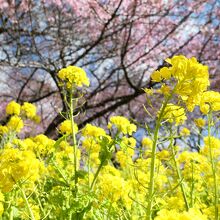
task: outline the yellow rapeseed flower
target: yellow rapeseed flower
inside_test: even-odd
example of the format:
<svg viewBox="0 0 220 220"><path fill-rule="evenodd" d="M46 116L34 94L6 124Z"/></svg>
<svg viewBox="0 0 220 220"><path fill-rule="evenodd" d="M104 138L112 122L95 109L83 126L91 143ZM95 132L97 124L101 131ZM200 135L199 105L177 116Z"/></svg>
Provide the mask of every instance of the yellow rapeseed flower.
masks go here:
<svg viewBox="0 0 220 220"><path fill-rule="evenodd" d="M212 112L213 111L219 111L220 109L220 94L219 92L211 91L207 91L203 93L201 99L200 105L200 109L203 114L207 114L209 111L211 107Z"/></svg>
<svg viewBox="0 0 220 220"><path fill-rule="evenodd" d="M170 69L172 76L176 79L177 83L176 88L176 94L180 95L185 102L189 111L193 111L194 107L199 104L201 97L202 93L207 90L207 88L210 84L209 79L208 66L203 65L198 62L195 57L189 58L189 59L184 56L180 55L181 56L175 56L170 59L165 60L173 66Z"/></svg>
<svg viewBox="0 0 220 220"><path fill-rule="evenodd" d="M167 150L161 150L163 151L159 151L157 154L157 157L161 160L168 160L170 157L171 156L169 151Z"/></svg>
<svg viewBox="0 0 220 220"><path fill-rule="evenodd" d="M185 114L185 111L183 107L179 106L169 103L166 107L164 113L163 118L169 120L167 121L171 123L175 122L176 125L183 124L187 118Z"/></svg>
<svg viewBox="0 0 220 220"><path fill-rule="evenodd" d="M86 125L82 130L82 135L84 136L97 137L101 136L105 136L106 134L105 130L101 128L90 124L86 124Z"/></svg>
<svg viewBox="0 0 220 220"><path fill-rule="evenodd" d="M173 56L172 58L166 60L172 67L164 67L156 71L151 75L152 81L159 82L163 80L167 80L171 78L175 79L174 89L175 87L174 93L180 96L185 103L189 111L193 111L195 106L200 104L202 93L206 91L208 86L210 85L209 78L208 67L199 63L195 57L189 58L189 59L182 55L177 56ZM168 89L163 88L163 92L167 93Z"/></svg>
<svg viewBox="0 0 220 220"><path fill-rule="evenodd" d="M189 211L179 212L175 209L167 210L169 209L163 209L158 212L156 218L155 216L155 220L208 220L207 216L202 214L199 210L195 209L189 209Z"/></svg>
<svg viewBox="0 0 220 220"><path fill-rule="evenodd" d="M16 183L21 180L29 181L33 181L37 180L40 176L40 172L42 164L40 162L35 156L35 154L31 151L20 151L19 149L9 148L7 149L3 149L0 154L0 188L1 188L3 192L7 192L11 190Z"/></svg>
<svg viewBox="0 0 220 220"><path fill-rule="evenodd" d="M161 90L160 88L161 92L165 95L168 95L170 92L171 88L168 86L164 84L161 86Z"/></svg>
<svg viewBox="0 0 220 220"><path fill-rule="evenodd" d="M58 72L58 76L59 78L67 83L67 87L70 88L73 86L80 87L82 87L84 85L89 86L90 83L85 71L81 68L76 66L69 66L67 67L62 69Z"/></svg>
<svg viewBox="0 0 220 220"><path fill-rule="evenodd" d="M37 112L36 107L36 106L30 103L26 102L24 102L24 103L21 107L21 109L24 113L27 118L31 119L35 117L36 115L36 110Z"/></svg>
<svg viewBox="0 0 220 220"><path fill-rule="evenodd" d="M0 125L0 135L4 135L4 134L8 133L8 129L7 126L4 126Z"/></svg>
<svg viewBox="0 0 220 220"><path fill-rule="evenodd" d="M11 115L19 115L20 114L21 106L17 103L15 101L11 101L6 107L6 114Z"/></svg>
<svg viewBox="0 0 220 220"><path fill-rule="evenodd" d="M157 70L158 71L154 71L151 75L152 81L157 82L161 82L162 78L162 77L159 71Z"/></svg>
<svg viewBox="0 0 220 220"><path fill-rule="evenodd" d="M24 126L24 124L21 118L15 115L13 116L12 116L7 124L7 128L12 131L20 132L21 130Z"/></svg>
<svg viewBox="0 0 220 220"><path fill-rule="evenodd" d="M54 146L55 141L42 134L40 134L32 138L33 143L34 145L30 147L33 147L33 151L38 155L45 156L49 153L53 152L54 150L53 146Z"/></svg>
<svg viewBox="0 0 220 220"><path fill-rule="evenodd" d="M127 166L130 166L132 163L132 158L128 155L122 151L121 150L117 152L116 155L116 159L120 164L121 167L124 168Z"/></svg>
<svg viewBox="0 0 220 220"><path fill-rule="evenodd" d="M124 117L120 116L113 116L110 118L110 122L108 124L108 128L111 128L113 124L117 129L118 131L124 133L122 134L127 134L131 135L132 133L136 131L137 128L135 124L130 123L128 119Z"/></svg>
<svg viewBox="0 0 220 220"><path fill-rule="evenodd" d="M190 134L190 130L187 128L186 127L182 128L182 130L180 132L181 135L184 136L189 136Z"/></svg>
<svg viewBox="0 0 220 220"><path fill-rule="evenodd" d="M196 119L194 119L194 121L197 127L201 128L205 126L206 122L204 119L200 118Z"/></svg>
<svg viewBox="0 0 220 220"><path fill-rule="evenodd" d="M72 132L71 121L67 119L68 120L63 121L60 125L59 127L59 131L63 134L68 134L69 136ZM78 131L78 127L77 124L74 123L74 128L73 128L75 133L79 132Z"/></svg>
<svg viewBox="0 0 220 220"><path fill-rule="evenodd" d="M143 147L145 147L149 149L152 149L153 142L150 138L146 137L145 136L142 140L142 142L141 142Z"/></svg>

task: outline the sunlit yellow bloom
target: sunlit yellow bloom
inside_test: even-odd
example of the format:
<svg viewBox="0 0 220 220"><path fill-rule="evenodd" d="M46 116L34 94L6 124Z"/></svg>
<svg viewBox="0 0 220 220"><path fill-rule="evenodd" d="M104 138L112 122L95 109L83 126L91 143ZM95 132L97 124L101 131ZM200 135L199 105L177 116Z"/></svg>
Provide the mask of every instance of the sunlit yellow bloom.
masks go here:
<svg viewBox="0 0 220 220"><path fill-rule="evenodd" d="M116 202L120 200L121 200L127 205L128 205L133 202L132 201L129 197L128 195L131 190L132 190L130 184L124 180L121 176L116 174L116 176L111 170L107 172L104 169L103 172L99 179L99 180L96 187L99 189L99 200L101 201L104 199L109 199L111 203L112 202Z"/></svg>
<svg viewBox="0 0 220 220"><path fill-rule="evenodd" d="M187 212L188 211L180 212L179 212L175 209L167 210L169 209L163 209L158 212L156 217L155 220L208 220L207 216L202 214L199 210L195 209L191 209Z"/></svg>
<svg viewBox="0 0 220 220"><path fill-rule="evenodd" d="M113 124L117 129L118 131L124 133L122 134L127 134L131 135L132 133L136 131L137 128L135 124L130 123L128 119L124 117L120 116L113 116L110 118L110 122L108 124L108 128L111 128Z"/></svg>
<svg viewBox="0 0 220 220"><path fill-rule="evenodd" d="M171 156L169 151L165 150L161 150L163 151L159 151L157 154L157 157L161 160L168 160L170 157Z"/></svg>
<svg viewBox="0 0 220 220"><path fill-rule="evenodd" d="M0 215L1 217L4 211L4 207L3 203L5 200L3 193L0 191Z"/></svg>
<svg viewBox="0 0 220 220"><path fill-rule="evenodd" d="M3 193L0 191L0 202L4 202L5 200Z"/></svg>
<svg viewBox="0 0 220 220"><path fill-rule="evenodd" d="M161 92L165 95L168 95L170 92L171 88L168 86L164 84L161 86L161 90L160 88Z"/></svg>
<svg viewBox="0 0 220 220"><path fill-rule="evenodd" d="M206 122L204 119L200 118L196 119L194 119L194 121L197 127L201 128L205 126Z"/></svg>
<svg viewBox="0 0 220 220"><path fill-rule="evenodd" d="M146 137L145 136L142 140L142 146L150 149L152 148L153 142L150 138Z"/></svg>
<svg viewBox="0 0 220 220"><path fill-rule="evenodd" d="M35 218L35 220L40 220L41 219L40 216L40 209L38 205L32 205L31 207L33 214Z"/></svg>
<svg viewBox="0 0 220 220"><path fill-rule="evenodd" d="M210 152L210 147L211 149L211 151L213 155L213 157L219 157L220 155L220 139L217 138L213 136L206 136L208 137L204 137L204 140L205 146L202 148L201 153L205 155L209 156Z"/></svg>
<svg viewBox="0 0 220 220"><path fill-rule="evenodd" d="M212 204L211 206L209 206L205 208L202 210L205 215L209 217L209 219L215 219L215 208ZM219 214L220 214L220 205L218 204L217 206Z"/></svg>
<svg viewBox="0 0 220 220"><path fill-rule="evenodd" d="M70 120L66 120L62 122L59 127L59 131L63 134L70 134L72 133L72 129L71 122ZM74 133L77 133L78 132L78 128L77 124L74 123L73 129L74 131Z"/></svg>
<svg viewBox="0 0 220 220"><path fill-rule="evenodd" d="M166 60L172 67L164 67L159 70L155 71L151 76L152 80L156 82L161 82L162 80L166 80L171 78L175 79L174 89L174 93L180 96L185 103L188 110L192 112L195 106L200 104L202 93L206 91L208 86L210 85L209 78L208 67L199 63L194 57L190 58L189 59L182 55L178 56L174 56L171 58ZM168 92L166 88L166 90L162 92Z"/></svg>
<svg viewBox="0 0 220 220"><path fill-rule="evenodd" d="M177 196L170 196L172 197L168 197L165 199L166 203L166 208L171 209L184 210L185 206L184 208L185 204L183 198L181 198Z"/></svg>
<svg viewBox="0 0 220 220"><path fill-rule="evenodd" d="M40 134L36 136L32 138L32 139L34 143L34 149L33 149L35 153L39 156L45 156L49 153L53 152L54 150L53 146L54 146L55 141L42 134Z"/></svg>
<svg viewBox="0 0 220 220"><path fill-rule="evenodd" d="M166 60L172 65L171 69L172 75L177 81L177 84L176 93L180 95L186 103L187 107L189 111L192 111L196 105L199 105L200 99L203 92L206 91L210 83L209 82L209 78L208 67L199 63L198 62L194 57L187 59L186 57L182 56L175 56L169 60Z"/></svg>
<svg viewBox="0 0 220 220"><path fill-rule="evenodd" d="M64 68L59 71L58 76L59 78L67 83L67 87L70 88L73 86L82 87L84 85L89 86L89 80L87 76L85 71L82 68L74 66L69 66L65 68Z"/></svg>
<svg viewBox="0 0 220 220"><path fill-rule="evenodd" d="M136 146L136 140L132 137L123 137L120 144L120 148L124 151L126 151L128 154L128 150L133 156L135 146ZM131 153L132 151L133 153Z"/></svg>
<svg viewBox="0 0 220 220"><path fill-rule="evenodd" d="M7 127L8 129L13 131L20 132L21 130L24 126L24 124L21 118L15 115L13 116L12 116L7 124Z"/></svg>
<svg viewBox="0 0 220 220"><path fill-rule="evenodd" d="M160 72L157 70L158 71L154 71L151 75L152 81L159 82L163 79L162 78Z"/></svg>
<svg viewBox="0 0 220 220"><path fill-rule="evenodd" d="M205 137L204 136L204 141L205 145L208 145L212 148L219 148L220 151L220 139L216 138L212 136L209 137L209 136Z"/></svg>
<svg viewBox="0 0 220 220"><path fill-rule="evenodd" d="M4 135L4 134L8 133L8 129L7 126L4 126L0 125L0 135Z"/></svg>
<svg viewBox="0 0 220 220"><path fill-rule="evenodd" d="M153 72L151 76L152 80L156 82L159 82L164 79L170 79L171 77L171 72L169 68L168 67L164 67L159 70Z"/></svg>
<svg viewBox="0 0 220 220"><path fill-rule="evenodd" d="M31 119L35 117L36 115L36 106L30 103L26 102L24 102L24 103L21 107L21 109L24 113L27 118Z"/></svg>
<svg viewBox="0 0 220 220"><path fill-rule="evenodd" d="M6 192L10 191L15 184L20 180L27 181L33 181L33 182L39 178L40 178L40 173L42 164L40 162L35 156L33 152L29 151L20 151L19 149L15 149L11 148L12 149L4 149L0 154L0 187L2 191Z"/></svg>
<svg viewBox="0 0 220 220"><path fill-rule="evenodd" d="M91 153L90 156L90 163L95 166L98 166L100 164L99 153L93 152L95 153Z"/></svg>
<svg viewBox="0 0 220 220"><path fill-rule="evenodd" d="M182 130L180 132L181 135L184 136L189 136L190 134L190 130L187 128L186 127L182 128Z"/></svg>
<svg viewBox="0 0 220 220"><path fill-rule="evenodd" d="M98 141L95 139L91 137L89 137L85 138L82 142L82 147L86 149L87 151L91 153L95 153L99 152L101 147Z"/></svg>
<svg viewBox="0 0 220 220"><path fill-rule="evenodd" d="M82 133L82 135L85 136L92 136L94 137L105 136L106 134L105 130L99 127L93 126L95 125L88 124L83 128Z"/></svg>
<svg viewBox="0 0 220 220"><path fill-rule="evenodd" d="M20 114L21 106L17 103L15 101L11 101L6 107L6 114L11 115L19 115Z"/></svg>
<svg viewBox="0 0 220 220"><path fill-rule="evenodd" d="M207 91L203 93L201 98L200 107L200 111L201 109L202 113L207 114L209 111L211 107L212 112L213 111L219 111L220 109L220 94L219 92L211 91Z"/></svg>
<svg viewBox="0 0 220 220"><path fill-rule="evenodd" d="M185 111L183 107L175 105L170 103L171 104L167 104L167 105L164 112L163 118L169 120L167 121L171 123L175 122L176 125L183 124L187 118L185 114Z"/></svg>
<svg viewBox="0 0 220 220"><path fill-rule="evenodd" d="M116 160L121 164L119 165L123 168L127 166L128 164L128 166L132 164L132 158L128 155L126 155L126 153L122 151L118 151L116 154Z"/></svg>

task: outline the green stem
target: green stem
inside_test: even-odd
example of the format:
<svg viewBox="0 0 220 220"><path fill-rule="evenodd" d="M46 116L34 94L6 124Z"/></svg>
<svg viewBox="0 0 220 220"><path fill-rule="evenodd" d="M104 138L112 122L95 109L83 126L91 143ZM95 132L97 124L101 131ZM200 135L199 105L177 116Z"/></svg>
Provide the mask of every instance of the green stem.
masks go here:
<svg viewBox="0 0 220 220"><path fill-rule="evenodd" d="M93 190L96 180L98 176L105 161L105 160L101 162L94 176L90 189Z"/></svg>
<svg viewBox="0 0 220 220"><path fill-rule="evenodd" d="M90 190L93 190L95 183L101 170L101 169L105 163L106 161L107 159L108 161L108 157L104 157L103 159L102 157L101 163L100 163L98 168L95 174L91 185ZM107 146L108 150L110 150L112 146L114 146L115 143L117 143L118 132L115 137L115 139L112 143Z"/></svg>
<svg viewBox="0 0 220 220"><path fill-rule="evenodd" d="M74 118L73 114L74 110L73 100L72 93L70 93L70 118L71 122L72 136L73 143L74 159L74 175L75 189L75 193L77 193L78 189L77 185L78 181L77 170L77 150L76 133L74 127Z"/></svg>
<svg viewBox="0 0 220 220"><path fill-rule="evenodd" d="M170 100L171 96L168 96L164 102L160 111L154 132L153 144L152 148L151 157L150 177L149 187L148 194L148 198L147 215L147 219L150 220L151 220L152 210L152 205L154 190L154 179L155 169L156 151L158 139L158 136L159 130L161 126L161 122L163 117L164 112L169 100Z"/></svg>
<svg viewBox="0 0 220 220"><path fill-rule="evenodd" d="M43 208L42 204L39 198L38 193L35 192L35 193L37 200L38 203L41 211L43 214L43 216L45 216L45 212Z"/></svg>
<svg viewBox="0 0 220 220"><path fill-rule="evenodd" d="M34 220L35 220L35 218L29 203L25 193L21 186L20 185L19 183L18 185L21 192L21 195L23 199L24 200L29 213L31 219Z"/></svg>
<svg viewBox="0 0 220 220"><path fill-rule="evenodd" d="M53 159L51 160L54 166L60 175L63 179L67 185L68 187L70 185L67 179L58 166L54 160Z"/></svg>
<svg viewBox="0 0 220 220"><path fill-rule="evenodd" d="M87 162L88 166L88 186L90 186L90 151L89 149L88 156L88 164Z"/></svg>
<svg viewBox="0 0 220 220"><path fill-rule="evenodd" d="M176 172L177 172L178 180L180 184L181 191L183 196L186 209L187 212L189 209L189 205L188 203L186 194L182 179L183 179L182 176L182 175L177 162L175 156L175 152L173 144L171 146L172 152L172 156L174 161Z"/></svg>
<svg viewBox="0 0 220 220"><path fill-rule="evenodd" d="M72 212L69 213L69 218L67 219L72 220Z"/></svg>
<svg viewBox="0 0 220 220"><path fill-rule="evenodd" d="M111 211L113 202L111 201L110 200L110 204L108 209L107 220L110 219Z"/></svg>
<svg viewBox="0 0 220 220"><path fill-rule="evenodd" d="M193 198L194 193L194 189L195 185L194 180L194 162L193 161L191 162L192 166L192 178L191 189L191 193L190 198L191 196L191 201L190 206L193 207L194 203L194 196Z"/></svg>
<svg viewBox="0 0 220 220"><path fill-rule="evenodd" d="M13 220L13 211L12 206L10 209L9 220Z"/></svg>
<svg viewBox="0 0 220 220"><path fill-rule="evenodd" d="M209 154L211 162L212 171L214 182L214 193L215 197L214 199L215 215L215 220L219 220L218 207L218 185L216 175L216 171L215 160L214 162L211 146L211 126L212 114L211 111L208 115L208 133L209 149Z"/></svg>

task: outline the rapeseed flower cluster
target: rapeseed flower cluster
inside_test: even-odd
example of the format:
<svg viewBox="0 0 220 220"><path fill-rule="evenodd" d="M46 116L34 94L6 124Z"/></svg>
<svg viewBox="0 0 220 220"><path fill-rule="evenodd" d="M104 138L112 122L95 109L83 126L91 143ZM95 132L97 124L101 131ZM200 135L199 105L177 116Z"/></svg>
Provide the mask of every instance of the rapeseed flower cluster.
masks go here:
<svg viewBox="0 0 220 220"><path fill-rule="evenodd" d="M121 132L126 135L127 134L131 135L132 133L136 131L137 128L135 124L130 123L128 119L124 117L120 116L113 116L110 118L110 122L108 124L108 128L111 129L114 125L119 133L120 132Z"/></svg>
<svg viewBox="0 0 220 220"><path fill-rule="evenodd" d="M9 115L20 115L21 107L19 104L14 101L11 101L6 107L6 114Z"/></svg>
<svg viewBox="0 0 220 220"><path fill-rule="evenodd" d="M158 212L158 216L154 219L157 220L207 220L207 217L203 215L199 209L191 209L187 212L188 211L180 212L173 210L168 210L164 209Z"/></svg>
<svg viewBox="0 0 220 220"><path fill-rule="evenodd" d="M21 117L15 115L13 116L12 116L7 124L7 126L8 130L17 132L19 133L24 126L23 119L22 121Z"/></svg>
<svg viewBox="0 0 220 220"><path fill-rule="evenodd" d="M72 132L71 120L68 119L64 121L60 124L59 129L59 130L61 134L65 134L70 135ZM73 126L74 132L76 133L78 132L78 128L77 124L74 123Z"/></svg>
<svg viewBox="0 0 220 220"><path fill-rule="evenodd" d="M153 144L153 142L150 138L146 137L145 136L142 140L142 142L141 142L143 147L145 147L151 149Z"/></svg>
<svg viewBox="0 0 220 220"><path fill-rule="evenodd" d="M60 79L66 83L67 88L72 88L72 86L78 87L82 87L83 85L88 86L89 86L89 80L87 76L85 71L81 68L74 66L69 66L65 68L64 68L59 71L58 76Z"/></svg>
<svg viewBox="0 0 220 220"><path fill-rule="evenodd" d="M41 167L42 165L35 155L32 151L20 151L19 149L13 148L6 148L8 149L1 150L0 155L0 187L3 192L7 192L11 191L13 187L16 183L23 182L33 183L38 179L40 178L42 168Z"/></svg>
<svg viewBox="0 0 220 220"><path fill-rule="evenodd" d="M55 142L56 141L52 140L46 136L42 134L36 136L32 138L31 137L32 143L30 146L31 150L39 157L44 157L53 152L54 150L53 145L54 147Z"/></svg>
<svg viewBox="0 0 220 220"><path fill-rule="evenodd" d="M187 128L185 127L181 129L180 134L183 136L189 136L190 134L190 130Z"/></svg>
<svg viewBox="0 0 220 220"><path fill-rule="evenodd" d="M179 125L184 123L187 118L185 112L184 108L180 106L179 106L169 103L168 105L167 103L166 109L165 107L163 118L167 120L167 121L171 123L175 123L175 125Z"/></svg>
<svg viewBox="0 0 220 220"><path fill-rule="evenodd" d="M74 120L73 109L64 115L68 116L57 128L60 138L54 140L41 133L35 136L20 138L18 134L26 124L25 120L35 120L37 111L35 106L29 103L19 104L13 101L6 106L6 113L9 117L5 125L0 125L0 218L5 219L58 219L128 219L137 220L141 219L170 220L217 220L220 213L219 199L220 141L213 128L216 115L211 113L219 111L219 93L207 90L208 84L208 68L200 63L194 58L189 59L183 56L175 56L167 61L172 66L163 68L152 73L152 80L163 83L159 94L165 99L157 113L155 110L155 126L145 124L147 131L142 139L136 138L134 133L138 129L136 125L123 116L114 116L110 117L107 130L88 123L80 130ZM70 66L59 71L58 76L64 83L68 90L90 84L84 71L77 67ZM203 117L190 120L193 126L183 125L187 120L187 113L193 110L197 104L200 108ZM190 140L197 135L193 142L192 151L189 147ZM148 95L153 96L153 90L145 90ZM177 104L170 103L173 100L177 100ZM204 136L202 131L208 129ZM67 100L75 97L69 96Z"/></svg>
<svg viewBox="0 0 220 220"><path fill-rule="evenodd" d="M105 136L106 134L105 130L99 127L93 126L95 125L87 124L83 129L82 131L82 135L85 137L96 137Z"/></svg>
<svg viewBox="0 0 220 220"><path fill-rule="evenodd" d="M205 120L201 118L196 118L198 119L194 119L194 121L197 127L202 128L205 126L206 121Z"/></svg>
<svg viewBox="0 0 220 220"><path fill-rule="evenodd" d="M172 67L164 67L159 70L155 71L151 76L152 80L156 82L160 82L166 80L170 80L174 79L174 85L173 92L178 95L179 95L181 99L185 102L187 109L192 112L196 105L200 105L201 99L203 94L207 89L210 84L209 79L208 67L199 63L194 57L189 59L184 56L180 55L181 56L175 56L171 58L166 60Z"/></svg>
<svg viewBox="0 0 220 220"><path fill-rule="evenodd" d="M26 102L24 102L24 103L21 107L21 111L23 111L27 118L32 119L36 116L36 106L30 103Z"/></svg>
<svg viewBox="0 0 220 220"><path fill-rule="evenodd" d="M37 110L36 111L36 106L30 103L26 102L23 103L23 105L21 105L15 102L16 101L11 101L6 107L6 114L9 115L13 115L20 116L24 115L26 117L30 119L32 119L36 116Z"/></svg>
<svg viewBox="0 0 220 220"><path fill-rule="evenodd" d="M220 109L220 94L219 92L211 91L207 91L203 93L201 98L200 109L202 113L206 114L210 111L209 110L215 111L219 111Z"/></svg>
<svg viewBox="0 0 220 220"><path fill-rule="evenodd" d="M26 119L30 119L34 121L39 122L40 119L38 115L37 114L36 106L30 103L26 102L25 101L23 105L21 105L14 101L11 101L6 107L6 114L10 116L10 117L6 125L2 126L1 124L0 127L0 135L3 135L8 133L9 132L13 132L20 133L24 126L24 120Z"/></svg>

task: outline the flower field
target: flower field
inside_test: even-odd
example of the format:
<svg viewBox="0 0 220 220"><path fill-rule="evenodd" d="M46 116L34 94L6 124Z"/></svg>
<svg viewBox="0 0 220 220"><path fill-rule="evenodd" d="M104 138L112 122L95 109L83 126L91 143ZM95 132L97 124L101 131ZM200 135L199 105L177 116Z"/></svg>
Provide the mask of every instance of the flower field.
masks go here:
<svg viewBox="0 0 220 220"><path fill-rule="evenodd" d="M58 74L63 90L63 94L68 111L59 113L63 116L63 122L56 128L59 133L59 138L54 140L42 134L32 137L21 138L22 129L30 123L36 123L40 120L36 108L33 104L25 102L20 104L12 100L5 109L9 121L0 127L0 219L5 220L29 219L34 220L46 219L59 220L106 220L110 219L137 220L141 219L152 220L218 220L220 213L219 193L220 189L220 142L219 129L220 93L208 90L210 84L209 79L208 67L200 63L194 58L190 58L180 55L166 60L167 66L152 73L151 80L158 85L158 89L144 88L146 99L145 108L146 116L155 118L155 126L151 127L146 123L144 127L146 134L140 141L133 135L142 127L135 121L122 116L112 115L104 129L91 124L86 124L83 128L79 128L75 122L78 115L77 108L89 83L89 79L83 69L73 66L69 66L60 70ZM196 150L192 150L187 144L192 131L197 134ZM154 106L153 97L158 94L163 98L159 108ZM194 111L198 111L200 115L189 122L188 117L193 115ZM150 106L154 115L146 109Z"/></svg>

